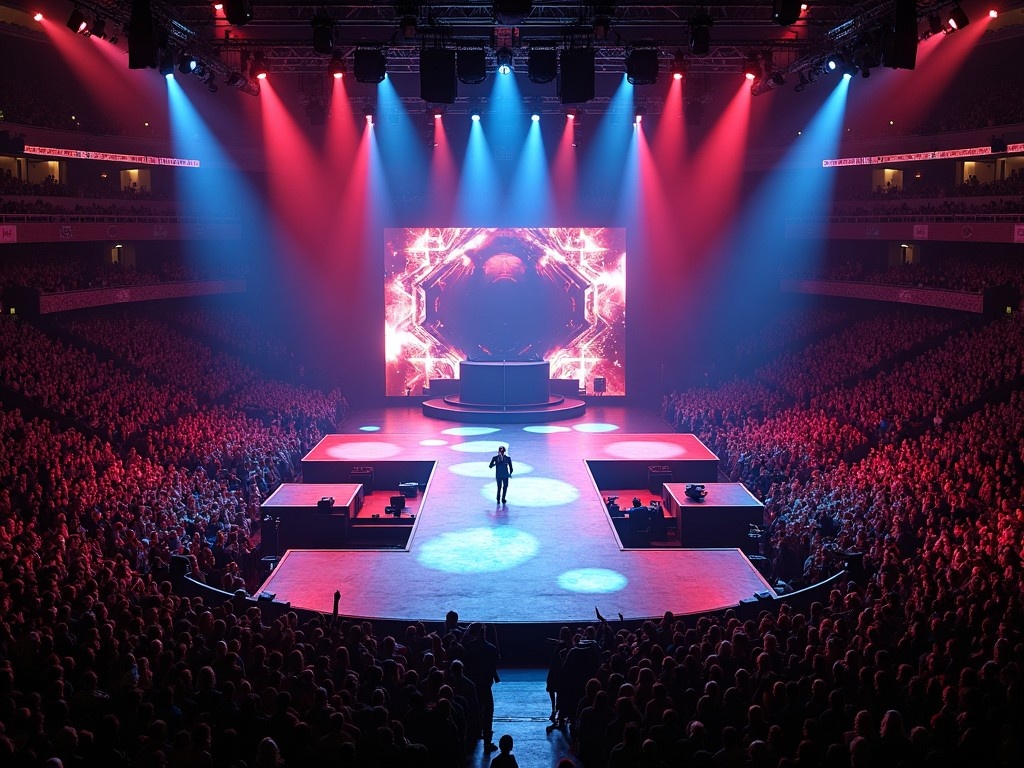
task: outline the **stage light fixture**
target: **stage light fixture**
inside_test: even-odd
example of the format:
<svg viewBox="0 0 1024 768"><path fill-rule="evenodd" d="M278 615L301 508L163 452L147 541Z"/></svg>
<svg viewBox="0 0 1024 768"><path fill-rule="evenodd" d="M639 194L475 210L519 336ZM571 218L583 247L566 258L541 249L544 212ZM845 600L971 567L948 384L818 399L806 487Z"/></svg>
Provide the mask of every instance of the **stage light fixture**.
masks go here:
<svg viewBox="0 0 1024 768"><path fill-rule="evenodd" d="M557 76L557 51L553 48L530 48L528 54L528 76L531 82L542 84L554 81Z"/></svg>
<svg viewBox="0 0 1024 768"><path fill-rule="evenodd" d="M960 30L969 25L970 21L966 13L957 2L949 12L948 22L950 27L953 31Z"/></svg>
<svg viewBox="0 0 1024 768"><path fill-rule="evenodd" d="M356 48L354 55L354 72L356 81L360 83L373 84L379 84L386 78L387 57L380 48Z"/></svg>
<svg viewBox="0 0 1024 768"><path fill-rule="evenodd" d="M33 18L36 22L40 22L44 19L44 15L40 12L36 12L33 17Z"/></svg>
<svg viewBox="0 0 1024 768"><path fill-rule="evenodd" d="M331 55L334 50L333 31L334 33L334 20L326 16L314 16L311 20L313 50L316 54Z"/></svg>
<svg viewBox="0 0 1024 768"><path fill-rule="evenodd" d="M841 69L843 63L843 59L839 54L835 54L826 59L825 64L825 70L830 73Z"/></svg>
<svg viewBox="0 0 1024 768"><path fill-rule="evenodd" d="M800 0L774 0L772 18L779 26L790 26L796 22L799 18L801 13L802 7Z"/></svg>
<svg viewBox="0 0 1024 768"><path fill-rule="evenodd" d="M642 122L644 114L644 109L641 107L636 107L634 111L634 125L639 126ZM635 504L635 506L639 506L639 504Z"/></svg>
<svg viewBox="0 0 1024 768"><path fill-rule="evenodd" d="M531 113L531 121L535 123L539 122L541 116L537 113L533 113L532 115Z"/></svg>
<svg viewBox="0 0 1024 768"><path fill-rule="evenodd" d="M179 72L183 74L188 74L194 71L196 66L196 62L191 55L183 51L179 54L177 67Z"/></svg>
<svg viewBox="0 0 1024 768"><path fill-rule="evenodd" d="M935 35L943 33L945 30L945 24L938 12L934 12L928 15L929 31L929 35Z"/></svg>
<svg viewBox="0 0 1024 768"><path fill-rule="evenodd" d="M686 62L685 55L681 49L676 51L670 71L674 80L681 80L684 76L686 72Z"/></svg>
<svg viewBox="0 0 1024 768"><path fill-rule="evenodd" d="M374 111L372 105L367 105L364 109L364 116L366 121L368 125L372 126L374 122Z"/></svg>
<svg viewBox="0 0 1024 768"><path fill-rule="evenodd" d="M688 23L690 28L689 44L690 52L695 55L703 56L708 54L710 50L711 30L715 20L703 9L689 19Z"/></svg>
<svg viewBox="0 0 1024 768"><path fill-rule="evenodd" d="M218 2L213 4L213 6L216 11L222 11L224 7L223 3L222 2Z"/></svg>
<svg viewBox="0 0 1024 768"><path fill-rule="evenodd" d="M475 123L479 122L481 118L479 113L475 112L474 111L471 115L471 121Z"/></svg>
<svg viewBox="0 0 1024 768"><path fill-rule="evenodd" d="M625 60L627 81L632 85L648 85L657 83L659 71L659 53L657 48L645 47L637 47L629 50Z"/></svg>
<svg viewBox="0 0 1024 768"><path fill-rule="evenodd" d="M66 23L66 26L77 34L81 34L85 32L88 27L84 14L80 9L75 8L71 13Z"/></svg>
<svg viewBox="0 0 1024 768"><path fill-rule="evenodd" d="M260 80L264 80L267 78L269 71L266 64L265 57L263 52L258 51L253 54L250 66L250 78Z"/></svg>
<svg viewBox="0 0 1024 768"><path fill-rule="evenodd" d="M988 13L988 16L993 19L994 19L998 18L998 11L995 9L990 9Z"/></svg>
<svg viewBox="0 0 1024 768"><path fill-rule="evenodd" d="M196 76L207 88L211 92L216 92L218 88L214 81L216 76L215 72L200 60L195 60L196 65L192 71Z"/></svg>
<svg viewBox="0 0 1024 768"><path fill-rule="evenodd" d="M575 108L570 108L566 113L567 120L572 121L576 121L579 116L579 110Z"/></svg>
<svg viewBox="0 0 1024 768"><path fill-rule="evenodd" d="M745 78L751 81L760 80L763 74L761 65L759 61L756 57L751 57L746 62L743 69L743 73Z"/></svg>
<svg viewBox="0 0 1024 768"><path fill-rule="evenodd" d="M596 40L606 40L610 31L611 21L610 15L596 15L593 22L593 35Z"/></svg>
<svg viewBox="0 0 1024 768"><path fill-rule="evenodd" d="M793 87L796 92L803 92L808 84L810 83L806 72L801 72L799 78L799 83Z"/></svg>
<svg viewBox="0 0 1024 768"><path fill-rule="evenodd" d="M175 55L173 50L167 49L163 49L160 54L158 62L158 71L167 78L173 78L175 66Z"/></svg>
<svg viewBox="0 0 1024 768"><path fill-rule="evenodd" d="M100 39L106 39L106 19L97 16L94 20L93 24L89 32L91 36Z"/></svg>
<svg viewBox="0 0 1024 768"><path fill-rule="evenodd" d="M339 52L334 52L328 64L327 71L329 76L333 77L335 79L343 79L346 69L344 61Z"/></svg>
<svg viewBox="0 0 1024 768"><path fill-rule="evenodd" d="M507 47L502 47L496 51L497 72L502 75L509 75L513 70L513 54L511 49Z"/></svg>
<svg viewBox="0 0 1024 768"><path fill-rule="evenodd" d="M707 494L704 484L689 484L685 486L684 494L685 496L695 502L703 502Z"/></svg>
<svg viewBox="0 0 1024 768"><path fill-rule="evenodd" d="M235 26L243 26L253 19L253 14L250 0L225 0L224 5L224 13L229 23Z"/></svg>

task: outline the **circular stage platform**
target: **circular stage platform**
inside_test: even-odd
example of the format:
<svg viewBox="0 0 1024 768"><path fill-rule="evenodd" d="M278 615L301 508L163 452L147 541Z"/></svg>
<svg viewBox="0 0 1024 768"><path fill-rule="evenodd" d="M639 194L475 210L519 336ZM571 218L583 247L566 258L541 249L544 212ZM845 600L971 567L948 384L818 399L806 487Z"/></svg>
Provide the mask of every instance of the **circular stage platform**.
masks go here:
<svg viewBox="0 0 1024 768"><path fill-rule="evenodd" d="M424 415L432 418L456 422L497 424L514 423L543 423L581 417L586 412L586 403L578 399L559 396L549 396L547 402L499 406L464 402L459 395L450 395L445 397L428 399L422 403L422 411Z"/></svg>

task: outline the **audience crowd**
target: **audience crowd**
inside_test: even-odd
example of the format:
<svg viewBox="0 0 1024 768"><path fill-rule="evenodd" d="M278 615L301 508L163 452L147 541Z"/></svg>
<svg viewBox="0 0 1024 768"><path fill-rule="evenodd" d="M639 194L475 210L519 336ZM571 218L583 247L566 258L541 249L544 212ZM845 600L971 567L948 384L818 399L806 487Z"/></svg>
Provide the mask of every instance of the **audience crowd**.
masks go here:
<svg viewBox="0 0 1024 768"><path fill-rule="evenodd" d="M118 188L119 175L113 174L102 183L84 184L80 182L73 187L57 179L52 175L48 176L41 182L33 182L15 177L10 169L0 172L0 213L13 214L17 213L36 214L69 213L104 214L161 215L165 210L145 206L85 205L77 203L72 207L53 202L51 198L89 198L157 201L170 199L170 195L134 185ZM36 197L35 201L25 201L25 197Z"/></svg>
<svg viewBox="0 0 1024 768"><path fill-rule="evenodd" d="M801 266L800 271L785 272L785 277L861 282L890 285L899 285L976 293L992 288L1007 285L1014 287L1020 292L1024 292L1024 276L1013 258L994 256L972 256L944 257L937 255L928 259L927 263L904 264L892 266L879 267L861 260L829 261L813 266L807 265Z"/></svg>
<svg viewBox="0 0 1024 768"><path fill-rule="evenodd" d="M212 264L188 263L182 260L167 259L149 268L107 263L78 261L61 256L45 257L12 257L5 260L0 271L0 291L9 286L25 286L37 289L42 293L57 293L69 291L148 285L158 283L246 277L248 270L231 263Z"/></svg>
<svg viewBox="0 0 1024 768"><path fill-rule="evenodd" d="M288 612L274 618L241 594L211 601L176 593L169 578L176 554L192 577L232 592L255 586L261 500L280 482L299 478L301 456L345 410L342 396L264 373L206 345L202 338L244 339L245 351L286 350L243 317L192 310L155 315L125 309L123 314L92 313L39 327L6 317L0 326L0 761L11 766L378 765L464 766L481 741L490 750L495 651L481 625L410 626L402 636L379 636L370 622ZM725 474L748 485L767 505L763 546L782 591L846 570L829 595L800 610L780 598L749 620L733 612L639 623L603 621L564 630L551 656L552 728L562 728L583 766L908 766L1017 765L1022 760L1024 549L1024 395L1013 384L1024 374L1024 325L1014 316L978 323L903 309L859 318L851 311L805 310L790 349L781 340L795 328L791 312L757 333L776 342L776 359L742 379L666 396L663 414L679 429L696 432L721 458ZM116 331L130 322L135 339Z"/></svg>

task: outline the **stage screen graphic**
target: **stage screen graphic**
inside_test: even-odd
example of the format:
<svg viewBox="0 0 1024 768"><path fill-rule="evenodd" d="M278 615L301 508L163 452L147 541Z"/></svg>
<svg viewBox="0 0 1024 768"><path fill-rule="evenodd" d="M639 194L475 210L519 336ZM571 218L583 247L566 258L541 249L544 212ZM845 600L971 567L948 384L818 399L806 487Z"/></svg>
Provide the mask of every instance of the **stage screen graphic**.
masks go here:
<svg viewBox="0 0 1024 768"><path fill-rule="evenodd" d="M457 379L460 361L549 361L552 379L574 379L591 391L595 378L604 378L607 395L625 395L625 298L626 230L622 228L394 228L385 230L385 323L386 395L419 394L431 379Z"/></svg>

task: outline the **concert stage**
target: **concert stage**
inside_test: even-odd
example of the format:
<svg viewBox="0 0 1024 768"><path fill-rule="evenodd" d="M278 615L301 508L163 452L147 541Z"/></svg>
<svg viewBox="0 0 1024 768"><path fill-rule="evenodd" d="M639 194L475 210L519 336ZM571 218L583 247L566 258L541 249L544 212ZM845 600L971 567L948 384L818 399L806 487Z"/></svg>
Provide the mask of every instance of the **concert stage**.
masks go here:
<svg viewBox="0 0 1024 768"><path fill-rule="evenodd" d="M622 549L604 505L600 484L588 469L588 462L684 465L690 459L696 469L714 457L694 436L671 433L656 415L603 406L592 409L587 419L559 425L447 426L422 417L412 407L352 415L346 425L347 433L327 436L304 458L303 468L323 478L332 464L347 481L351 466L372 467L375 484L382 478L419 480L409 475L425 468L426 493L420 500L415 529L406 548L382 550L290 550L261 588L293 606L331 612L334 590L341 590L340 614L395 621L440 621L448 610L456 610L464 620L537 625L593 621L595 605L608 617L620 612L628 618L658 617L666 610L689 614L724 608L771 589L738 547L719 549ZM514 464L506 505L496 504L493 472L487 465L499 444L506 445Z"/></svg>

